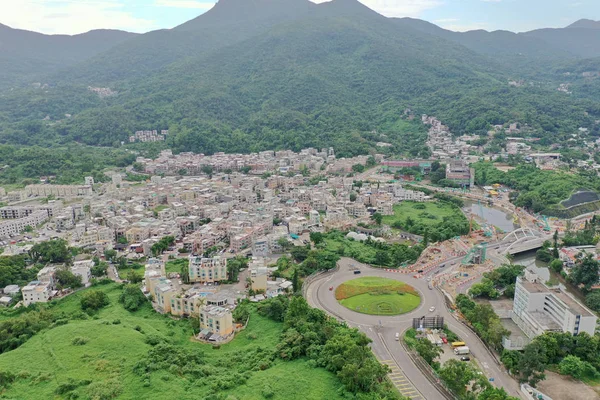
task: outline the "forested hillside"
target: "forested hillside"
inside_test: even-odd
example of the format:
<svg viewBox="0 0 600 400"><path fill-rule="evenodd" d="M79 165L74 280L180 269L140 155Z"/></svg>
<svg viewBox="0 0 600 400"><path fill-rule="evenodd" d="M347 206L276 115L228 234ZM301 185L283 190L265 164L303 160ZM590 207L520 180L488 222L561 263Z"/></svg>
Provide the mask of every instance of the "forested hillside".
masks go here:
<svg viewBox="0 0 600 400"><path fill-rule="evenodd" d="M120 43L136 36L136 34L117 30L95 30L82 34L70 36L66 35L46 35L34 32L16 29L0 24L0 89L13 87L24 84L33 79L40 79L45 75L78 63L107 50Z"/></svg>
<svg viewBox="0 0 600 400"><path fill-rule="evenodd" d="M409 122L401 118L405 109L437 116L457 134L485 132L490 125L518 121L549 143L560 140L581 126L593 130L600 113L597 84L593 79L579 80L566 72L595 67L598 60L585 60L569 51L561 50L557 40L549 43L540 32L531 35L478 31L461 34L447 31L422 21L384 18L355 0L337 0L317 5L305 0L221 0L208 12L172 30L161 30L130 38L104 52L56 73L42 75L47 88L24 87L0 93L0 143L22 145L67 145L75 141L86 145L117 146L137 129L170 129L167 145L177 151L213 152L218 151L248 152L265 149L334 146L340 155L366 154L382 138L393 145L391 153L427 157L429 151L424 145L424 131L417 121ZM583 29L591 32L589 48L596 46L595 30L582 23L556 32L565 32L561 44ZM509 86L508 81L522 77L544 77L519 87ZM557 91L558 84L571 79L574 89L571 95ZM88 86L111 89L110 95L101 97L88 90ZM521 57L523 62L506 62Z"/></svg>

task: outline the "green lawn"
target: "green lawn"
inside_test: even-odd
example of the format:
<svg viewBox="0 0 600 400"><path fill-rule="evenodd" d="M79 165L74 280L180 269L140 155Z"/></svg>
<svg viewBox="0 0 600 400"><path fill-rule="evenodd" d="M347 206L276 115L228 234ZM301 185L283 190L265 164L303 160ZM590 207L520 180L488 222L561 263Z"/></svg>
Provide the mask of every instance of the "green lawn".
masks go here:
<svg viewBox="0 0 600 400"><path fill-rule="evenodd" d="M248 327L230 343L215 349L211 346L191 341L192 329L189 321L172 319L156 313L148 306L134 313L127 312L117 301L121 290L117 284L98 287L109 295L111 304L99 312L96 316L81 320L71 320L66 324L40 332L17 349L0 355L0 371L10 371L20 376L3 393L0 397L10 399L66 399L67 395L56 395L56 388L70 379L92 381L75 389L79 399L176 399L191 400L208 398L213 393L232 395L226 399L264 399L264 393L274 392L273 399L341 399L338 390L341 385L335 376L323 369L313 367L305 360L286 362L276 358L265 370L254 369L247 371L245 356L259 349L274 350L282 331L282 325L252 312ZM152 347L144 341L150 335L157 335L167 339L171 344L202 356L204 372L210 375L197 378L172 372L168 369L160 369L142 377L134 372L134 366L147 355ZM54 307L68 313L79 312L79 292L60 301ZM221 381L234 375L247 377L246 381L229 387L219 387ZM96 385L107 392L115 389L117 396L102 396L93 390ZM88 339L84 345L71 344L74 336Z"/></svg>
<svg viewBox="0 0 600 400"><path fill-rule="evenodd" d="M335 294L337 300L344 306L354 311L366 314L377 315L396 315L406 313L411 311L418 307L420 303L420 297L414 288L399 281L384 278L372 277L363 277L346 282L337 288Z"/></svg>
<svg viewBox="0 0 600 400"><path fill-rule="evenodd" d="M416 224L420 223L431 226L434 226L442 222L444 217L449 216L463 215L459 208L443 202L427 202L421 203L409 201L404 201L394 206L394 216L383 216L383 223L390 226L395 222L400 221L404 225L409 216Z"/></svg>
<svg viewBox="0 0 600 400"><path fill-rule="evenodd" d="M179 258L181 259L176 259L167 261L165 265L165 269L167 274L172 272L177 273L181 273L181 267L184 266L188 266L190 261L186 258Z"/></svg>

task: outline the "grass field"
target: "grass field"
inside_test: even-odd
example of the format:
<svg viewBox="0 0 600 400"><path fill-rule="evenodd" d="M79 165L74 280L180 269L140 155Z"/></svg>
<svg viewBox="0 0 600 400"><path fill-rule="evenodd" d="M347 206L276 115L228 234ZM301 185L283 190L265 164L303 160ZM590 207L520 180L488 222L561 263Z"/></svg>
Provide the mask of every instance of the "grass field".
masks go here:
<svg viewBox="0 0 600 400"><path fill-rule="evenodd" d="M390 226L395 222L400 221L403 225L409 216L415 223L420 223L431 226L434 226L442 222L443 218L447 216L464 216L459 208L453 206L447 203L439 202L430 202L420 203L409 201L404 201L393 206L394 214L393 216L383 216L383 223Z"/></svg>
<svg viewBox="0 0 600 400"><path fill-rule="evenodd" d="M396 315L406 313L411 311L418 307L420 303L420 297L414 288L402 282L390 279L374 277L363 277L346 282L338 287L335 292L336 299L345 307L354 311L366 314L377 315Z"/></svg>
<svg viewBox="0 0 600 400"><path fill-rule="evenodd" d="M38 333L19 348L0 355L0 371L11 371L20 377L3 391L0 398L37 400L69 398L55 393L58 386L72 379L77 381L86 380L93 382L75 389L79 399L208 399L212 393L224 394L226 399L251 400L265 398L265 393L274 393L273 399L342 399L338 391L341 385L335 375L323 369L314 367L304 360L289 362L276 359L265 370L253 369L248 371L244 356L258 349L274 350L282 331L282 325L252 312L248 327L230 343L215 349L211 346L191 341L192 329L189 321L172 319L156 313L148 306L134 313L127 312L118 302L120 287L113 284L99 287L109 295L111 303L94 317L82 320L71 320L66 324ZM157 335L167 339L176 347L202 356L204 373L209 375L197 378L160 368L143 376L134 373L134 366L147 355L152 347L144 341L150 335ZM60 301L55 307L67 313L79 312L79 292ZM248 379L235 385L223 386L222 382L232 376L244 376ZM85 338L87 342L83 345L72 344L75 337Z"/></svg>

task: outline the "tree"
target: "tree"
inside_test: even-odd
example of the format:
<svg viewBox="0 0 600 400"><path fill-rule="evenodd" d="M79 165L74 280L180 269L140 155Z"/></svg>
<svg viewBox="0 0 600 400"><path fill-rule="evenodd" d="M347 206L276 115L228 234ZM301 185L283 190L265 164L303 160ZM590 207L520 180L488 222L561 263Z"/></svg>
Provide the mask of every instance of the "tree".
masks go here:
<svg viewBox="0 0 600 400"><path fill-rule="evenodd" d="M136 284L142 282L143 278L143 277L132 269L128 271L126 276L126 280L133 284Z"/></svg>
<svg viewBox="0 0 600 400"><path fill-rule="evenodd" d="M58 283L58 289L70 288L75 289L83 286L82 284L82 280L81 276L75 275L69 270L65 268L61 268L56 271L54 275Z"/></svg>
<svg viewBox="0 0 600 400"><path fill-rule="evenodd" d="M555 258L557 259L552 260L550 264L549 263L549 268L556 272L556 273L560 273L562 271L563 267L563 263L559 258Z"/></svg>
<svg viewBox="0 0 600 400"><path fill-rule="evenodd" d="M559 372L563 375L570 375L577 379L581 379L583 375L584 371L584 363L579 357L571 355L567 355L567 356L563 358L560 362L558 366Z"/></svg>
<svg viewBox="0 0 600 400"><path fill-rule="evenodd" d="M357 198L357 194L354 192L350 192L349 196L349 200L352 202L355 202Z"/></svg>
<svg viewBox="0 0 600 400"><path fill-rule="evenodd" d="M294 246L291 250L290 252L292 257L293 257L296 262L302 262L307 259L310 249L305 246Z"/></svg>
<svg viewBox="0 0 600 400"><path fill-rule="evenodd" d="M189 266L187 262L186 263L182 263L180 267L180 276L183 283L188 284L190 283L189 272Z"/></svg>
<svg viewBox="0 0 600 400"><path fill-rule="evenodd" d="M212 177L213 171L213 167L210 165L203 165L201 168L201 172L210 177Z"/></svg>
<svg viewBox="0 0 600 400"><path fill-rule="evenodd" d="M119 236L118 240L117 238L117 243L125 245L129 244L128 243L128 241L126 236Z"/></svg>
<svg viewBox="0 0 600 400"><path fill-rule="evenodd" d="M111 249L108 249L104 251L104 253L105 259L108 261L114 261L117 255L117 253L115 250Z"/></svg>
<svg viewBox="0 0 600 400"><path fill-rule="evenodd" d="M248 264L248 259L244 257L238 256L228 260L227 265L228 280L236 283L239 279L239 274L241 269L247 268Z"/></svg>
<svg viewBox="0 0 600 400"><path fill-rule="evenodd" d="M477 400L519 400L518 398L508 395L504 388L489 387L484 390L478 395Z"/></svg>
<svg viewBox="0 0 600 400"><path fill-rule="evenodd" d="M585 301L586 305L596 312L600 312L600 290L595 290L586 295Z"/></svg>
<svg viewBox="0 0 600 400"><path fill-rule="evenodd" d="M352 171L355 172L360 173L364 172L365 168L365 166L361 164L354 164L352 167Z"/></svg>
<svg viewBox="0 0 600 400"><path fill-rule="evenodd" d="M584 285L585 290L589 291L593 285L598 282L598 276L600 269L600 263L593 258L591 254L587 254L586 256L581 259L577 261L575 266L572 270L572 272L569 276L569 278L574 284L579 285Z"/></svg>
<svg viewBox="0 0 600 400"><path fill-rule="evenodd" d="M298 293L301 288L300 284L299 273L298 268L295 268L292 277L292 283L293 291L294 293Z"/></svg>
<svg viewBox="0 0 600 400"><path fill-rule="evenodd" d="M535 387L539 381L545 379L545 375L544 372L546 368L546 356L544 348L536 341L533 341L525 347L523 354L519 361L518 369L520 372L520 382L528 382L531 386Z"/></svg>
<svg viewBox="0 0 600 400"><path fill-rule="evenodd" d="M141 290L139 286L134 284L130 284L125 286L122 292L119 297L119 302L124 305L122 306L127 310L131 312L135 311L142 307L148 300Z"/></svg>
<svg viewBox="0 0 600 400"><path fill-rule="evenodd" d="M429 365L433 366L434 361L440 356L443 352L442 348L432 343L427 339L421 339L416 343L415 349L418 353Z"/></svg>
<svg viewBox="0 0 600 400"><path fill-rule="evenodd" d="M310 235L310 240L316 245L317 245L323 242L325 238L325 237L322 233L318 232L311 232Z"/></svg>
<svg viewBox="0 0 600 400"><path fill-rule="evenodd" d="M367 160L366 165L368 167L372 167L376 165L376 161L374 156L370 155Z"/></svg>
<svg viewBox="0 0 600 400"><path fill-rule="evenodd" d="M277 244L285 251L294 245L288 240L287 235L286 237L282 237L277 240Z"/></svg>
<svg viewBox="0 0 600 400"><path fill-rule="evenodd" d="M90 290L85 292L81 294L80 305L82 310L88 313L92 313L109 304L109 298L106 293L100 290Z"/></svg>
<svg viewBox="0 0 600 400"><path fill-rule="evenodd" d="M91 272L92 276L96 277L100 277L106 275L107 267L108 269L108 264L105 262L100 262L95 265L95 266L91 268Z"/></svg>
<svg viewBox="0 0 600 400"><path fill-rule="evenodd" d="M467 363L462 362L455 359L451 359L444 363L443 367L439 371L439 375L448 387L457 397L462 398L467 394L468 386L467 386L476 376L474 369Z"/></svg>
<svg viewBox="0 0 600 400"><path fill-rule="evenodd" d="M371 217L372 220L376 222L377 225L382 225L383 215L379 213L374 213Z"/></svg>
<svg viewBox="0 0 600 400"><path fill-rule="evenodd" d="M558 259L559 257L559 252L558 247L559 249L558 239L559 237L558 230L555 230L553 237L553 249L552 254L555 259Z"/></svg>
<svg viewBox="0 0 600 400"><path fill-rule="evenodd" d="M62 239L56 239L35 244L29 252L29 256L34 263L67 263L71 261L72 256L67 246L67 242Z"/></svg>

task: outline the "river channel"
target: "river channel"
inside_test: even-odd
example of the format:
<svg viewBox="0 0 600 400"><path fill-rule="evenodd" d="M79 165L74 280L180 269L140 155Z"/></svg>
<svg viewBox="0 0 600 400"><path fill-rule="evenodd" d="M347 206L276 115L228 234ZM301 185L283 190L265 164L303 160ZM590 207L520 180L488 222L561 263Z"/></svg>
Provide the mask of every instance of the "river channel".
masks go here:
<svg viewBox="0 0 600 400"><path fill-rule="evenodd" d="M510 232L518 228L520 226L516 224L515 225L513 216L503 211L489 206L483 203L475 202L465 201L465 205L463 209L468 218L470 214L472 214L480 219L484 220L489 224L494 226L504 232Z"/></svg>

